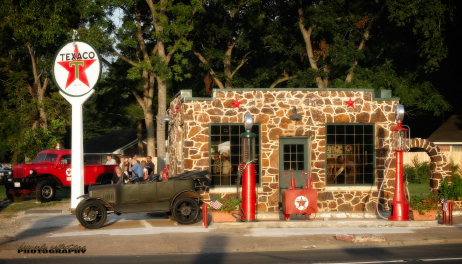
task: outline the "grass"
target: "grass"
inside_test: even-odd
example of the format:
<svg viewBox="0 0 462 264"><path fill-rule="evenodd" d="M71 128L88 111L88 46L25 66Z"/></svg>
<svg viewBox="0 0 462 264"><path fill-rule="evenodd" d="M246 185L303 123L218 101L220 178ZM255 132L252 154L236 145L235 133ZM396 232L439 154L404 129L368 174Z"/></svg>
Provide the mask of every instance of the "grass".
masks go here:
<svg viewBox="0 0 462 264"><path fill-rule="evenodd" d="M422 197L426 197L430 192L430 187L429 183L421 184L409 183L408 188L409 188L409 192L411 196L414 195L418 195Z"/></svg>
<svg viewBox="0 0 462 264"><path fill-rule="evenodd" d="M33 208L48 207L61 203L65 203L70 201L70 189L58 189L56 196L56 200L46 203L37 203L36 201L35 194L32 194L25 197L24 201L15 203L10 203L4 207L0 205L0 215L6 218L10 218L14 216L19 212L28 210ZM0 201L3 201L7 199L6 195L5 186L1 185L0 188Z"/></svg>

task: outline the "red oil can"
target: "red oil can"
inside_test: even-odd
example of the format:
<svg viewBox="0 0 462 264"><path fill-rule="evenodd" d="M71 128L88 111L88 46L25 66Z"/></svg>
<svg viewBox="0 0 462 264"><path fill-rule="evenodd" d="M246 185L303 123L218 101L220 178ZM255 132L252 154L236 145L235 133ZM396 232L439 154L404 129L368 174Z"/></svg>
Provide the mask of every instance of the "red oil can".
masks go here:
<svg viewBox="0 0 462 264"><path fill-rule="evenodd" d="M305 183L305 189L295 189L295 180L292 173L284 173L284 179L286 174L291 174L292 177L290 185L288 189L283 191L282 196L282 210L285 217L288 222L290 219L290 214L299 214L308 216L313 213L317 213L317 189L311 189L311 178L309 172L302 172L301 178ZM303 177L304 173L308 175L306 182Z"/></svg>

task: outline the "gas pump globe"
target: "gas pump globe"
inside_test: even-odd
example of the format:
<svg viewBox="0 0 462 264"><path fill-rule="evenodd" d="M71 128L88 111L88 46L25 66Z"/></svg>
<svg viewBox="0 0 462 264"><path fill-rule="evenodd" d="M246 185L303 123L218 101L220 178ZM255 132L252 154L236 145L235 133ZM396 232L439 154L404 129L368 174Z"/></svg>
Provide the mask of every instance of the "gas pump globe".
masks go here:
<svg viewBox="0 0 462 264"><path fill-rule="evenodd" d="M249 113L245 115L244 126L246 130L247 131L241 134L242 158L242 163L246 164L255 160L255 141L256 135L250 131L253 125L253 122L252 117Z"/></svg>
<svg viewBox="0 0 462 264"><path fill-rule="evenodd" d="M403 151L408 151L410 146L410 140L408 137L408 129L403 128L402 121L404 117L404 106L400 104L396 106L395 113L395 119L397 123L396 127L390 129L389 144L391 150L395 151L396 158L396 173L395 188L394 197L390 207L392 207L391 214L389 220L394 221L409 221L409 203L406 202L405 197L403 186Z"/></svg>
<svg viewBox="0 0 462 264"><path fill-rule="evenodd" d="M255 166L253 162L255 161L255 150L256 152L255 144L256 134L252 133L251 131L253 124L253 119L251 114L247 113L244 118L244 128L247 131L241 134L242 162L239 167L243 168L242 177L242 207L243 215L242 220L249 221L255 221L256 194L255 183Z"/></svg>

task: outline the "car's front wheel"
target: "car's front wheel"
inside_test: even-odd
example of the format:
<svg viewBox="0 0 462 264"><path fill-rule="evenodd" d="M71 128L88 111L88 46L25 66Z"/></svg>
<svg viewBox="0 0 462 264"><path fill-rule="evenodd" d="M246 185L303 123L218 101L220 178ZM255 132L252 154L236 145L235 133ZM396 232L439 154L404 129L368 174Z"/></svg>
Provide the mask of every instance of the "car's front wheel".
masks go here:
<svg viewBox="0 0 462 264"><path fill-rule="evenodd" d="M173 217L178 223L183 224L190 224L195 223L199 215L200 208L199 204L196 199L189 197L181 197L174 202L172 210L172 215Z"/></svg>
<svg viewBox="0 0 462 264"><path fill-rule="evenodd" d="M51 201L55 198L56 194L56 188L53 182L49 180L41 180L36 186L36 190L35 195L36 193L36 199L41 202L47 202Z"/></svg>
<svg viewBox="0 0 462 264"><path fill-rule="evenodd" d="M98 202L92 201L88 201L78 205L76 211L77 218L84 228L93 229L101 228L104 224L107 218L107 211L104 205Z"/></svg>

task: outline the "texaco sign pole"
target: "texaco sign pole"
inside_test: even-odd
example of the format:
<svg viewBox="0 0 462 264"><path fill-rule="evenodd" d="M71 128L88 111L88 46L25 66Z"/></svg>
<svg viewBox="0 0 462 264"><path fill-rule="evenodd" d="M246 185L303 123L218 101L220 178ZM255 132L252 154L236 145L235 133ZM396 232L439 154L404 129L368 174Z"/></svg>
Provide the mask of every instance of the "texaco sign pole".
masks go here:
<svg viewBox="0 0 462 264"><path fill-rule="evenodd" d="M60 90L60 94L72 105L72 140L71 189L71 211L75 210L80 200L76 198L84 194L84 175L83 152L83 124L82 105L94 92L94 88L101 76L101 61L100 56L96 49L89 43L80 40L76 40L65 43L58 51L55 56L52 70L54 82ZM74 30L74 38L76 33Z"/></svg>

